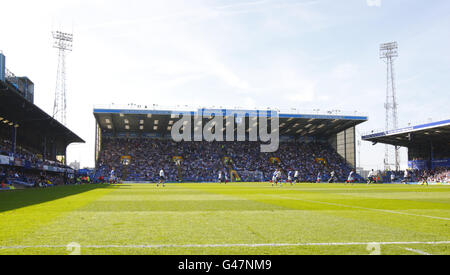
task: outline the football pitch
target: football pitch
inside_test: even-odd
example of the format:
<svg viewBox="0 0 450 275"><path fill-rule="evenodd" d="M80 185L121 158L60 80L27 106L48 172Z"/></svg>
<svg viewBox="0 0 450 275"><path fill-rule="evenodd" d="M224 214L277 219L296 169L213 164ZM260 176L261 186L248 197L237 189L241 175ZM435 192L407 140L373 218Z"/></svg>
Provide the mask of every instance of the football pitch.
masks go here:
<svg viewBox="0 0 450 275"><path fill-rule="evenodd" d="M250 255L356 254L363 255L373 254L450 254L450 186L371 185L317 184L300 184L293 186L273 187L267 183L241 183L213 184L168 184L164 188L149 184L99 185L68 186L45 189L18 190L0 193L0 254L96 254L219 255L223 254Z"/></svg>

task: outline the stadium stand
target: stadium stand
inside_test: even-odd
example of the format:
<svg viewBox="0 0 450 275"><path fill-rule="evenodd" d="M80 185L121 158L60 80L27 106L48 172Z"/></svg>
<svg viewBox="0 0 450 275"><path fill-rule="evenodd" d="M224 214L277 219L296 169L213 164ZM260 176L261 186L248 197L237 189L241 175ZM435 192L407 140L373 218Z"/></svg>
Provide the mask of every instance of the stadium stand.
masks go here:
<svg viewBox="0 0 450 275"><path fill-rule="evenodd" d="M246 172L253 172L240 177L241 181L251 182L261 180L256 176L262 173L265 181L269 181L275 168L282 168L286 177L288 171L299 171L302 182L315 182L318 174L322 173L324 181L328 180L330 173L334 170L338 179L342 182L346 179L352 168L328 144L316 142L306 143L296 143L290 142L282 143L279 150L275 153L260 153L260 143L256 142L186 142L176 143L168 139L164 140L148 138L105 138L99 161L99 171L96 176L108 177L110 170L114 169L120 171L119 178L123 175L123 169L128 169L125 181L156 181L161 168L165 169L169 180L174 182L178 180L178 168L174 159L174 155L183 159L180 169L183 181L208 182L217 181L220 170L230 176L229 170L236 171L238 176ZM121 156L128 155L134 160L127 166L121 162ZM271 158L275 158L281 162L270 162ZM230 164L226 165L225 159L231 160ZM317 161L319 158L325 162Z"/></svg>
<svg viewBox="0 0 450 275"><path fill-rule="evenodd" d="M408 179L408 183L420 183L425 182L438 184L443 183L447 184L450 183L450 168L441 167L437 167L432 169L426 168L419 169L417 168L408 168L408 172L411 179ZM388 171L384 171L381 175L380 183L405 183L405 170L397 171ZM392 179L391 175L394 175L394 179Z"/></svg>
<svg viewBox="0 0 450 275"><path fill-rule="evenodd" d="M383 178L383 182L391 182L390 177L393 172L397 182L403 182L412 183L425 182L437 184L446 184L450 183L450 151L449 147L450 135L450 120L443 120L399 129L375 133L371 133L362 137L363 140L370 142L374 144L381 143L408 148L408 161L409 166L408 173L409 178L405 179L405 171L387 171Z"/></svg>
<svg viewBox="0 0 450 275"><path fill-rule="evenodd" d="M65 165L67 145L75 142L83 143L84 141L34 104L34 84L26 77L17 77L5 68L5 56L0 54L1 63L0 70L0 122L0 179L2 184L20 187L45 186L71 183L70 179L74 179L75 171L69 167Z"/></svg>
<svg viewBox="0 0 450 275"><path fill-rule="evenodd" d="M180 118L173 115L180 110L166 111L158 110L137 109L93 109L97 121L96 142L96 152L97 168L94 178L107 178L112 169L115 175L125 181L134 182L155 182L159 177L160 168L164 169L169 181L198 182L217 182L220 170L232 181L258 182L270 180L275 169L280 167L286 180L289 172L299 171L301 182L316 182L319 172L324 183L328 180L332 171L334 171L338 181L342 182L346 180L351 170L355 168L355 126L367 120L367 117L352 116L289 114L280 114L280 145L278 151L271 153L261 153L260 148L262 143L249 141L239 142L173 142L170 133L171 128ZM246 117L246 126L252 118ZM207 117L201 125L209 123ZM364 181L361 177L356 176L358 181ZM204 111L199 109L197 113Z"/></svg>

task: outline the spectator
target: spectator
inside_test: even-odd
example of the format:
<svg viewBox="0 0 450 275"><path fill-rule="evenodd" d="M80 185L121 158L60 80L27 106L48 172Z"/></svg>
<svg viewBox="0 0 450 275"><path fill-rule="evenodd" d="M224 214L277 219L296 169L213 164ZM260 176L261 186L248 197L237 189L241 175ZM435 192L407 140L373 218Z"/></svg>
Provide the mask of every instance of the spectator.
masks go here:
<svg viewBox="0 0 450 275"><path fill-rule="evenodd" d="M263 181L269 181L273 170L280 168L286 176L288 169L299 171L298 176L300 181L309 182L315 182L317 174L321 172L322 180L327 181L331 176L331 172L335 171L335 180L344 181L351 169L342 157L326 143L315 142L311 143L304 143L288 142L280 144L279 150L274 153L260 153L260 143L256 142L186 142L176 143L170 140L142 138L105 138L102 143L102 149L99 156L98 167L95 178L103 177L107 178L111 170L115 169L116 176L128 181L158 181L160 166L166 171L167 181L176 182L180 171L184 181L207 182L215 182L219 171L223 170L229 174L229 170L236 170L241 177L243 181L261 181L261 173ZM122 157L131 157L131 162L124 163ZM271 163L270 158L279 158L280 162ZM181 157L183 161L178 165L175 157Z"/></svg>

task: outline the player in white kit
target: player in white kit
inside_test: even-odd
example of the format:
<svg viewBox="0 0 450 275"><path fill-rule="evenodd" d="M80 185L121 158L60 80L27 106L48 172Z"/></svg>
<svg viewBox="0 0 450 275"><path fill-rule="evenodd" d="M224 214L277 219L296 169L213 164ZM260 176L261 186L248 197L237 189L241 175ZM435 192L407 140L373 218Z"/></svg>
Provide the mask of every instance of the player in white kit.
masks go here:
<svg viewBox="0 0 450 275"><path fill-rule="evenodd" d="M281 183L280 178L281 180L281 171L280 169L276 169L274 173L273 174L272 183L272 187L275 183L276 186L280 180L280 184L281 187Z"/></svg>
<svg viewBox="0 0 450 275"><path fill-rule="evenodd" d="M295 183L299 183L300 181L299 176L299 172L297 169L294 174L294 181Z"/></svg>
<svg viewBox="0 0 450 275"><path fill-rule="evenodd" d="M162 184L163 187L165 187L165 179L166 181L164 169L161 169L160 172L160 176L159 183L157 185L158 188L160 183L161 184Z"/></svg>
<svg viewBox="0 0 450 275"><path fill-rule="evenodd" d="M337 181L335 174L335 173L334 169L331 173L330 177L328 181L328 183L333 183Z"/></svg>
<svg viewBox="0 0 450 275"><path fill-rule="evenodd" d="M223 176L222 171L219 171L218 180L219 183L222 183L223 181Z"/></svg>
<svg viewBox="0 0 450 275"><path fill-rule="evenodd" d="M110 175L109 179L110 183L115 183L116 181L115 172L114 168L110 171Z"/></svg>
<svg viewBox="0 0 450 275"><path fill-rule="evenodd" d="M351 183L353 186L355 179L354 174L355 176L355 172L356 171L352 170L349 175L347 182L347 183Z"/></svg>
<svg viewBox="0 0 450 275"><path fill-rule="evenodd" d="M274 184L277 184L277 170L273 173L272 182L272 186L274 186Z"/></svg>

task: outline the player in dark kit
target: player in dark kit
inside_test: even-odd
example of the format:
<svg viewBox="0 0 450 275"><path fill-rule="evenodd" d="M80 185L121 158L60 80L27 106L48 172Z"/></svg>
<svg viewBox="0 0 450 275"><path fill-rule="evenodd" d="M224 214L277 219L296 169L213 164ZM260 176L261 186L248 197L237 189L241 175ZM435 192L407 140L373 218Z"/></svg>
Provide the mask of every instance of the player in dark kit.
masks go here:
<svg viewBox="0 0 450 275"><path fill-rule="evenodd" d="M292 186L293 184L292 171L289 171L288 174L288 178L287 182L291 184Z"/></svg>

